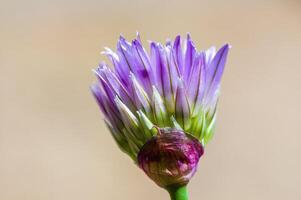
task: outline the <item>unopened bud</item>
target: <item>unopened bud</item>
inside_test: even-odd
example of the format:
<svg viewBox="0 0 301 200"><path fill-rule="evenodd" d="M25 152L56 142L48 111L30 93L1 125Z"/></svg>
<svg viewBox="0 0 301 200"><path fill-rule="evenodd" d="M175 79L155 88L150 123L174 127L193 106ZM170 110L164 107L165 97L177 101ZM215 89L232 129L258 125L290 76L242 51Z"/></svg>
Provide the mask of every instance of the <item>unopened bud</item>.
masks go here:
<svg viewBox="0 0 301 200"><path fill-rule="evenodd" d="M178 130L166 129L160 129L158 135L150 139L141 149L138 155L138 163L140 167L155 183L161 187L166 188L173 185L186 185L192 177L196 171L199 159L203 155L204 151L202 144L196 139L192 136Z"/></svg>

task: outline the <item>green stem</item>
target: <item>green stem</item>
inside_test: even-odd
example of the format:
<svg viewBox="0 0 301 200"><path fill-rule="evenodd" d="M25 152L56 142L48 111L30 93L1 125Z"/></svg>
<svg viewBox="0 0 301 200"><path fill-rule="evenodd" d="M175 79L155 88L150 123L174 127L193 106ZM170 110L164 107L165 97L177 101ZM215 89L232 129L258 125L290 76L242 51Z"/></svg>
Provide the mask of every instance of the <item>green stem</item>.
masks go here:
<svg viewBox="0 0 301 200"><path fill-rule="evenodd" d="M188 200L188 196L187 187L186 185L182 186L171 186L167 188L168 193L169 192L171 199L172 200Z"/></svg>

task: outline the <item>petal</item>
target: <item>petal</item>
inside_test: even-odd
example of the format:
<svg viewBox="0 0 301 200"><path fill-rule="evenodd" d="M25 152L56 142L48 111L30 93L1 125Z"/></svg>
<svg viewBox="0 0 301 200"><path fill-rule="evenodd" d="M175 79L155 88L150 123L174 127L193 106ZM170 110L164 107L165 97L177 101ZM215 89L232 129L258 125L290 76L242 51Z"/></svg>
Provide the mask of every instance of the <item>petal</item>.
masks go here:
<svg viewBox="0 0 301 200"><path fill-rule="evenodd" d="M183 77L184 77L185 82L189 81L187 80L190 74L191 70L195 57L195 55L197 51L193 43L189 34L187 34L186 44L185 57L185 64Z"/></svg>
<svg viewBox="0 0 301 200"><path fill-rule="evenodd" d="M132 72L130 76L131 77L133 86L133 90L135 94L135 102L138 109L142 109L143 108L145 112L147 112L148 114L152 113L150 111L151 109L150 100L148 95L144 90L142 86L140 85L136 79L135 75Z"/></svg>
<svg viewBox="0 0 301 200"><path fill-rule="evenodd" d="M128 66L125 62L123 57L120 57L117 53L113 52L110 48L105 47L105 51L101 52L102 54L106 55L113 64L116 72L121 81L124 85L126 87L128 87L128 76L130 72L130 70Z"/></svg>
<svg viewBox="0 0 301 200"><path fill-rule="evenodd" d="M216 112L214 112L212 119L208 121L208 124L204 132L204 135L202 139L204 141L202 141L204 144L205 145L212 139L215 127L216 117Z"/></svg>
<svg viewBox="0 0 301 200"><path fill-rule="evenodd" d="M173 54L175 62L178 68L181 75L183 75L184 69L184 64L183 53L181 45L181 38L179 34L175 39L174 41L173 48Z"/></svg>
<svg viewBox="0 0 301 200"><path fill-rule="evenodd" d="M159 44L151 43L151 55L153 66L155 67L156 79L156 87L163 98L165 102L166 108L169 113L174 113L174 106L177 83L179 76L178 70L173 60L173 56L171 47L170 45L163 47L163 46Z"/></svg>
<svg viewBox="0 0 301 200"><path fill-rule="evenodd" d="M141 124L142 127L143 125L143 130L147 137L149 139L156 134L152 130L152 129L154 126L154 125L150 120L144 113L142 110L138 110L140 111L137 111L138 117L139 115L139 120Z"/></svg>
<svg viewBox="0 0 301 200"><path fill-rule="evenodd" d="M99 86L99 84L95 84L91 86L92 93L93 93L101 109L105 116L105 120L106 120L120 132L124 127L124 126L120 117L119 118L120 114L117 108L114 104L115 103L110 102L105 93Z"/></svg>
<svg viewBox="0 0 301 200"><path fill-rule="evenodd" d="M107 110L105 104L106 106L107 99L103 92L100 88L98 83L95 83L91 85L90 88L101 110L104 114L106 116L108 115Z"/></svg>
<svg viewBox="0 0 301 200"><path fill-rule="evenodd" d="M228 52L230 47L228 44L226 44L218 51L210 64L209 65L207 70L206 68L206 103L210 103L210 101L215 94L217 89L220 84L221 79L226 61Z"/></svg>
<svg viewBox="0 0 301 200"><path fill-rule="evenodd" d="M138 127L139 126L138 121L138 119L136 117L124 103L122 103L122 101L116 96L114 100L121 114L122 118L125 123L126 126Z"/></svg>
<svg viewBox="0 0 301 200"><path fill-rule="evenodd" d="M137 118L123 102L116 96L115 101L115 103L120 112L122 120L125 126L125 129L127 129L123 131L126 137L134 143L137 147L141 148L146 141L145 135L143 135L141 129L140 131L139 121Z"/></svg>
<svg viewBox="0 0 301 200"><path fill-rule="evenodd" d="M108 68L104 65L102 65L94 71L97 75L101 81L102 84L105 84L104 88L105 87L110 89L112 94L110 94L111 101L113 102L113 100L115 97L115 95L119 95L117 96L131 108L129 109L136 109L133 99L131 96L131 92L128 90L132 90L131 88L127 89L125 87L114 73Z"/></svg>
<svg viewBox="0 0 301 200"><path fill-rule="evenodd" d="M119 58L119 68L116 68L116 70L120 77L122 77L122 80L124 80L124 83L126 87L130 87L131 84L130 83L129 75L132 70L133 73L133 69L135 64L133 61L133 57L131 44L130 43L126 41L124 37L120 36L120 38L117 44L117 52L116 52Z"/></svg>
<svg viewBox="0 0 301 200"><path fill-rule="evenodd" d="M214 57L216 53L216 48L213 46L211 47L207 50L205 52L205 60L207 65L209 65L209 64L212 60Z"/></svg>
<svg viewBox="0 0 301 200"><path fill-rule="evenodd" d="M190 128L190 109L188 101L184 87L183 82L183 80L179 79L179 82L176 94L175 107L175 117L178 123L182 126L185 131Z"/></svg>
<svg viewBox="0 0 301 200"><path fill-rule="evenodd" d="M116 142L119 148L124 152L128 154L131 158L135 160L136 158L135 152L132 151L132 149L129 144L126 138L123 133L117 130L115 126L110 124L111 123L105 120L105 123L110 131L110 132L112 136Z"/></svg>
<svg viewBox="0 0 301 200"><path fill-rule="evenodd" d="M205 81L206 75L205 71L204 58L204 54L202 53L198 55L198 56L194 61L187 85L189 86L187 89L187 93L189 100L192 112L192 116L194 116L198 113L203 101L204 91L205 93Z"/></svg>
<svg viewBox="0 0 301 200"><path fill-rule="evenodd" d="M156 123L157 121L156 125L159 126L167 126L168 124L168 118L165 106L162 98L155 86L153 86L153 98L154 116Z"/></svg>
<svg viewBox="0 0 301 200"><path fill-rule="evenodd" d="M161 76L165 74L162 71L162 65L160 51L158 45L153 42L151 42L150 47L150 53L151 63L154 68L155 78L155 83L156 87L161 95L162 93L163 95L163 84Z"/></svg>
<svg viewBox="0 0 301 200"><path fill-rule="evenodd" d="M121 36L118 44L117 51L121 61L124 61L124 65L128 66L129 72L131 72L135 74L137 79L147 92L151 92L151 88L152 82L151 84L150 70L149 72L150 67L149 67L147 62L147 58L145 55L145 51L143 54L143 50L142 46L138 40L135 40L131 43L128 42Z"/></svg>
<svg viewBox="0 0 301 200"><path fill-rule="evenodd" d="M174 117L175 116L171 116L171 119L173 126L175 129L183 131L183 129L179 124Z"/></svg>
<svg viewBox="0 0 301 200"><path fill-rule="evenodd" d="M145 126L150 130L154 127L154 125L142 111L143 110L138 110L137 113L139 117Z"/></svg>
<svg viewBox="0 0 301 200"><path fill-rule="evenodd" d="M139 80L142 82L147 92L151 92L152 90L152 86L154 83L154 76L151 65L150 60L145 50L138 39L134 39L132 44L136 51L135 50L136 57L139 63L139 67L137 75Z"/></svg>
<svg viewBox="0 0 301 200"><path fill-rule="evenodd" d="M177 88L179 78L181 78L181 75L178 67L174 59L172 48L173 47L169 45L165 47L165 50L167 55L168 65L168 69L171 85L171 90L174 97L175 99L175 95Z"/></svg>

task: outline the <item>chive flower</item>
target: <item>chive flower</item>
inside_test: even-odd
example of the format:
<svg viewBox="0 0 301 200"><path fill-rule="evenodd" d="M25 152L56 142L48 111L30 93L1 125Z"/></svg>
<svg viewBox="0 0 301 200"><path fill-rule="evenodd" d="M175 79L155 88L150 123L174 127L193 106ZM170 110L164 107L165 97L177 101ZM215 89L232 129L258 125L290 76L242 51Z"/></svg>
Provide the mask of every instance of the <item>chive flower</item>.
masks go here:
<svg viewBox="0 0 301 200"><path fill-rule="evenodd" d="M211 140L216 122L216 111L220 88L220 83L230 46L226 44L217 51L212 47L204 51L197 50L189 34L184 41L179 35L173 41L168 40L165 45L155 42L150 42L150 53L146 51L142 45L139 34L137 34L137 38L130 43L121 35L118 41L116 51L107 48L101 53L109 57L112 67L103 62L94 71L98 80L90 87L104 116L104 120L112 135L121 150L130 156L139 167L159 186L166 189L170 193L171 199L182 200L188 199L186 186L196 171L199 160L203 154L205 145Z"/></svg>

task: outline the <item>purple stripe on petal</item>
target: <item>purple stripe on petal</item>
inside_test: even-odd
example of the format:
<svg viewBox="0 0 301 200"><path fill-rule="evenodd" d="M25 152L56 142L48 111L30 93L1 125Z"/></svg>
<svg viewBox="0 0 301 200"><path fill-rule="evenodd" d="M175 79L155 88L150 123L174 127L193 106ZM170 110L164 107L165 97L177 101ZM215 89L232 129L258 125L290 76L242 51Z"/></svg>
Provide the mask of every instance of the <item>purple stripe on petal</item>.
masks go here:
<svg viewBox="0 0 301 200"><path fill-rule="evenodd" d="M169 107L173 106L172 105L173 99L172 82L171 78L170 69L167 56L167 52L166 52L168 49L164 47L160 46L159 45L160 54L160 58L161 64L159 69L159 73L162 85L162 96L164 97L165 101L171 104Z"/></svg>
<svg viewBox="0 0 301 200"><path fill-rule="evenodd" d="M121 130L123 126L121 119L119 116L120 115L118 110L114 103L110 102L104 91L101 89L99 83L96 83L91 86L91 90L97 102L105 116L106 120L107 120L116 128Z"/></svg>
<svg viewBox="0 0 301 200"><path fill-rule="evenodd" d="M151 43L151 56L156 75L156 87L157 87L160 94L164 99L166 103L166 107L169 113L174 113L174 102L177 84L177 83L179 76L178 76L176 67L173 63L169 62L172 60L172 54L170 46L163 47L162 45Z"/></svg>
<svg viewBox="0 0 301 200"><path fill-rule="evenodd" d="M190 74L193 62L194 62L195 56L195 55L197 51L193 43L189 34L187 34L186 46L185 57L185 65L183 74L184 80L186 83Z"/></svg>
<svg viewBox="0 0 301 200"><path fill-rule="evenodd" d="M184 70L183 53L181 45L181 38L179 34L175 39L174 41L173 48L173 54L176 65L177 64L180 74L183 75Z"/></svg>
<svg viewBox="0 0 301 200"><path fill-rule="evenodd" d="M155 77L155 83L156 87L161 95L163 94L163 85L161 77L161 70L162 66L161 60L160 51L157 45L153 42L151 42L150 47L150 55L151 63L154 69Z"/></svg>
<svg viewBox="0 0 301 200"><path fill-rule="evenodd" d="M147 113L149 113L151 108L150 107L150 99L148 95L143 88L138 82L134 74L131 74L130 76L132 80L133 91L136 93L134 94L136 106L139 110L143 108Z"/></svg>
<svg viewBox="0 0 301 200"><path fill-rule="evenodd" d="M150 70L151 70L150 63L146 53L138 39L135 40L134 39L132 43L127 42L121 35L118 45L117 50L117 52L120 58L120 61L125 65L127 65L129 72L133 72L136 76L137 79L147 92L151 92L153 90L151 89L152 83L152 78ZM129 78L128 80L127 78L127 85L130 81ZM126 75L129 76L129 74Z"/></svg>
<svg viewBox="0 0 301 200"><path fill-rule="evenodd" d="M110 60L113 63L116 75L120 81L123 85L123 87L130 91L131 87L130 89L128 81L129 77L128 76L130 72L129 69L129 68L122 66L119 56L114 52L110 49L109 48L105 48L105 51L102 52L102 54L105 54ZM104 67L102 66L98 67L101 69Z"/></svg>
<svg viewBox="0 0 301 200"><path fill-rule="evenodd" d="M184 129L185 130L189 128L189 125L188 120L190 116L190 109L184 86L183 84L183 80L179 80L178 86L176 94L175 107L175 116L177 121Z"/></svg>
<svg viewBox="0 0 301 200"><path fill-rule="evenodd" d="M227 44L226 44L218 51L206 71L206 89L207 87L206 96L208 102L216 92L216 90L218 87L220 83L224 68L226 62L227 56L230 46Z"/></svg>
<svg viewBox="0 0 301 200"><path fill-rule="evenodd" d="M103 75L103 76L107 83L112 89L119 97L124 102L132 109L133 109L137 108L135 106L134 100L131 94L131 92L134 90L125 88L124 84L122 84L116 75L108 68L105 67L99 70Z"/></svg>
<svg viewBox="0 0 301 200"><path fill-rule="evenodd" d="M177 65L174 60L174 54L173 56L172 46L169 45L165 47L168 61L168 64L169 70L168 70L170 78L171 86L174 99L175 97L175 96L178 84L178 81L181 76L180 72Z"/></svg>
<svg viewBox="0 0 301 200"><path fill-rule="evenodd" d="M139 40L135 39L137 40L133 40L133 46L135 49L135 53L138 64L139 62L139 67L137 75L139 80L141 81L144 86L144 87L147 92L151 92L152 90L152 85L154 84L153 79L154 81L154 75L152 71L152 69L149 58L145 50L142 46Z"/></svg>
<svg viewBox="0 0 301 200"><path fill-rule="evenodd" d="M194 112L199 110L195 108L201 105L205 90L205 75L204 54L200 53L196 58L194 61L188 83L187 92L190 104L193 111Z"/></svg>
<svg viewBox="0 0 301 200"><path fill-rule="evenodd" d="M193 113L193 116L197 115L200 111L202 105L203 107L203 101L205 93L206 87L205 83L206 79L206 75L205 64L204 65L205 61L204 61L205 59L203 55L201 59L202 60L201 65L201 73L199 79L200 79L199 82L200 85L199 86L195 101L194 109L192 115Z"/></svg>
<svg viewBox="0 0 301 200"><path fill-rule="evenodd" d="M119 67L121 68L116 68L116 70L118 74L122 79L127 88L131 87L130 86L130 80L129 75L132 70L133 72L133 67L131 61L130 63L131 55L131 46L121 35L117 44L117 52L116 52L119 58Z"/></svg>
<svg viewBox="0 0 301 200"><path fill-rule="evenodd" d="M95 83L91 85L90 88L101 110L104 114L106 117L108 113L106 109L106 103L105 103L107 100L106 96L104 95L103 90L102 92L99 86L99 83Z"/></svg>
<svg viewBox="0 0 301 200"><path fill-rule="evenodd" d="M118 110L114 102L115 96L117 95L116 92L114 92L113 88L109 85L103 76L103 74L99 73L96 72L103 90L108 100L107 108L108 106L112 112L113 112L118 118L119 114Z"/></svg>

